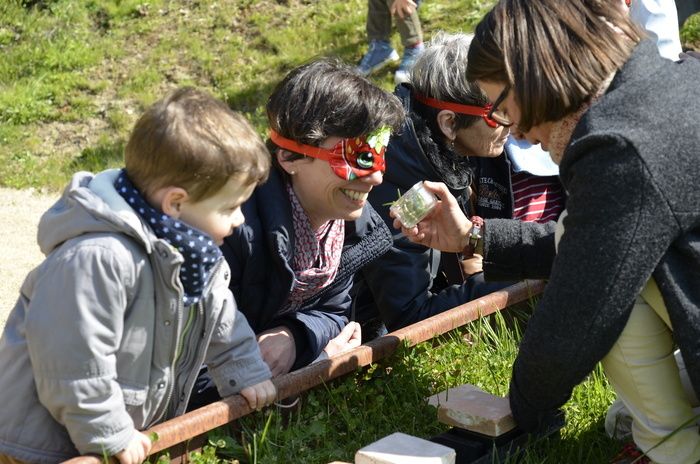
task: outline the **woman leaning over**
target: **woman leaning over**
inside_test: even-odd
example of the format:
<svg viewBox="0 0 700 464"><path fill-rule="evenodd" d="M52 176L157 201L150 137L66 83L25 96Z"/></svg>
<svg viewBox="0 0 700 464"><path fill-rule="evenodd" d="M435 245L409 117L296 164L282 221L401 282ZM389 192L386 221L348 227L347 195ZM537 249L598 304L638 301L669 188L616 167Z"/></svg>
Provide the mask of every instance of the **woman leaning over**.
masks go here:
<svg viewBox="0 0 700 464"><path fill-rule="evenodd" d="M323 59L294 69L277 86L266 104L271 134L268 143L274 166L266 183L258 187L242 208L246 222L226 239L222 249L232 271L231 288L240 308L257 334L263 357L276 376L313 362L347 324L350 307L349 293L354 273L363 265L384 253L392 244L391 231L367 202L368 192L381 183L385 165L384 152L390 133L401 125L404 115L398 100L354 72L352 68L333 60Z"/></svg>
<svg viewBox="0 0 700 464"><path fill-rule="evenodd" d="M485 218L519 218L541 222L556 220L563 207L563 191L558 180L558 167L552 163L548 155L538 149L522 150L523 158L528 164L517 170L510 158L512 154L508 128L488 116L488 100L476 83L465 79L471 35L437 32L412 68L410 82L397 86L394 93L401 101L408 115L399 133L391 137L387 150L388 163L383 182L369 193L369 201L390 226L391 221L388 204L397 198L397 191L404 192L421 180L443 181L458 200L465 214ZM419 321L511 284L513 282L484 282L479 255L466 260L453 253L444 253L415 244L398 234L390 251L361 270L356 279L356 312L360 321L370 321L363 326L365 340L373 335L370 330L377 315L390 331ZM556 175L543 177L530 174L538 157L536 150L553 169Z"/></svg>
<svg viewBox="0 0 700 464"><path fill-rule="evenodd" d="M503 220L487 220L482 231L485 275L551 278L527 328L514 366L509 399L517 424L529 431L543 425L569 398L574 387L601 361L612 385L633 416L633 440L655 463L697 462L700 457L700 438L696 425L689 426L693 415L673 358L674 343L679 346L695 391L700 392L700 190L694 187L700 177L700 128L696 119L700 113L700 61L690 59L678 64L661 58L653 42L642 36L617 3L597 0L539 0L501 0L478 25L469 55L468 79L477 80L498 113L533 143L540 143L560 165L561 180L568 193L566 218L562 221L556 259L554 255L554 235L533 230L530 224ZM433 185L443 200L434 216L407 233L420 243L454 252L470 240L471 223L460 213L445 187ZM684 428L655 448L672 431L685 424Z"/></svg>

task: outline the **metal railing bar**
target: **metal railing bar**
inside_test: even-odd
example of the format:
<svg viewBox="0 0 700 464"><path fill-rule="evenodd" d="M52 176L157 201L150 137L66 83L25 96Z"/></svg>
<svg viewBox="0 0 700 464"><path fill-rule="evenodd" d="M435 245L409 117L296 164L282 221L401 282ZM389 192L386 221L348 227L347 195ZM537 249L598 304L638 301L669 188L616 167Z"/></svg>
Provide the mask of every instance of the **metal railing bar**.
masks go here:
<svg viewBox="0 0 700 464"><path fill-rule="evenodd" d="M278 392L278 400L297 395L312 388L375 362L392 354L403 340L412 346L453 330L468 323L534 297L543 291L546 282L539 280L526 280L461 305L378 338L340 355L326 359L273 379ZM249 414L253 411L241 395L233 395L157 425L144 432L148 435L155 433L159 436L151 450L152 455ZM97 464L102 462L102 458L94 456L80 456L64 462L68 464Z"/></svg>

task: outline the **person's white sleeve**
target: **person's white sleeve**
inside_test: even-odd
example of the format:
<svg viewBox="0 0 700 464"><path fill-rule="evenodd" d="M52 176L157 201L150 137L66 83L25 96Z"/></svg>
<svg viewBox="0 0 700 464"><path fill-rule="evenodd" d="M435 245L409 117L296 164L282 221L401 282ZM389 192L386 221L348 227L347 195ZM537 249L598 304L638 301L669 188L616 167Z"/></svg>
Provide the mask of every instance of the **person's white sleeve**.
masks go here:
<svg viewBox="0 0 700 464"><path fill-rule="evenodd" d="M630 7L630 17L645 29L651 38L655 40L661 56L665 58L677 61L682 50L679 34L679 27L676 6L674 0L633 0Z"/></svg>

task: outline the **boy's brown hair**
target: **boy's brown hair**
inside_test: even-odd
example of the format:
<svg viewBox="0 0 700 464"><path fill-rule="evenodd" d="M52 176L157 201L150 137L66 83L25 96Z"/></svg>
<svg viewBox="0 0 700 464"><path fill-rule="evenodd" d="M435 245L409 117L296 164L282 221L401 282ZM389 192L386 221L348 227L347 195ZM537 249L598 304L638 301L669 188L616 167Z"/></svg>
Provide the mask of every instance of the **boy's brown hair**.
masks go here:
<svg viewBox="0 0 700 464"><path fill-rule="evenodd" d="M142 194L149 195L158 189L169 186L177 186L186 190L193 201L200 201L214 194L221 189L232 176L241 176L244 182L259 183L267 180L270 164L270 155L262 140L245 118L232 110L225 104L206 93L187 86L177 90L150 106L140 118L132 131L125 150L125 166L129 177Z"/></svg>
<svg viewBox="0 0 700 464"><path fill-rule="evenodd" d="M629 18L619 0L500 0L478 25L468 55L467 80L505 84L512 92L521 110L520 130L525 131L543 122L559 120L576 111L598 91L606 79L626 62L643 33Z"/></svg>

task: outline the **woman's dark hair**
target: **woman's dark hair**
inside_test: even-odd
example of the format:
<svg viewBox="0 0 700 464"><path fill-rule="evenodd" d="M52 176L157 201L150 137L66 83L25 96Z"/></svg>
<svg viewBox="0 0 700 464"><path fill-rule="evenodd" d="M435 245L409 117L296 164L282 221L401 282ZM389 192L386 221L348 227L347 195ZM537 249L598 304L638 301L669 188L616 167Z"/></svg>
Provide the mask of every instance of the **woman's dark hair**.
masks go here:
<svg viewBox="0 0 700 464"><path fill-rule="evenodd" d="M471 81L484 81L509 85L521 110L519 130L526 131L533 126L548 121L556 121L576 111L598 91L605 80L625 63L643 34L631 21L620 0L501 0L481 21L477 26L468 57L467 79Z"/></svg>
<svg viewBox="0 0 700 464"><path fill-rule="evenodd" d="M405 113L399 100L393 95L381 89L359 74L352 68L336 59L330 58L322 58L301 66L291 71L276 87L268 100L266 108L270 127L284 137L306 145L318 146L327 138L331 136L349 138L366 135L383 126L389 126L394 133L399 129L405 118ZM269 139L268 147L274 155L277 148ZM290 159L304 157L294 153ZM275 155L272 162L277 164Z"/></svg>

